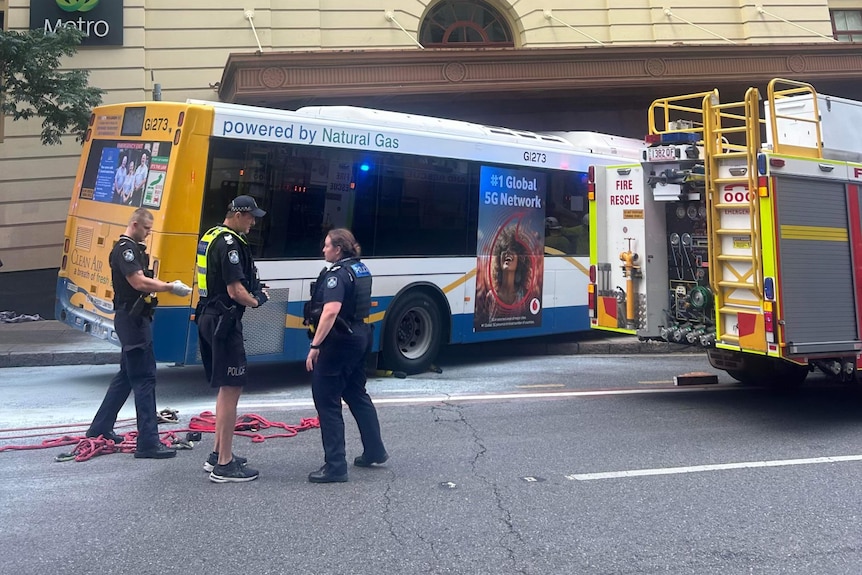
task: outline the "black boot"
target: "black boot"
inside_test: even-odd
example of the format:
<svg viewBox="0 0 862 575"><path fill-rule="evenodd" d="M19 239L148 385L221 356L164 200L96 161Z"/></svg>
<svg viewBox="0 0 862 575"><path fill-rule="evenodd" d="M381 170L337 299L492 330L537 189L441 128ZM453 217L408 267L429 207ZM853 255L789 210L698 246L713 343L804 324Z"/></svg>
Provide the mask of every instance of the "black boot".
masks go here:
<svg viewBox="0 0 862 575"><path fill-rule="evenodd" d="M332 472L328 465L325 465L317 471L310 473L308 477L309 482L316 483L323 483L344 482L348 482L348 474L345 472L341 474L336 474Z"/></svg>

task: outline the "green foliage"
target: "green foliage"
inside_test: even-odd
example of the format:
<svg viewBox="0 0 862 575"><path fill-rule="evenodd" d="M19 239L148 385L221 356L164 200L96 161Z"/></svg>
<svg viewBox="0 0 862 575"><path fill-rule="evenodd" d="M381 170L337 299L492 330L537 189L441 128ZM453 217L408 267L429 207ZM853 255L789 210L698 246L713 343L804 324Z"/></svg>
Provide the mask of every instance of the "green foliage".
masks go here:
<svg viewBox="0 0 862 575"><path fill-rule="evenodd" d="M61 144L61 136L71 132L76 134L78 142L82 141L87 129L92 108L100 104L103 90L88 85L89 70L58 70L63 56L70 57L75 54L83 36L76 28L61 27L54 33L46 33L40 30L18 31L0 31L0 105L4 114L15 120L28 119L35 116L43 118L41 138L44 145Z"/></svg>

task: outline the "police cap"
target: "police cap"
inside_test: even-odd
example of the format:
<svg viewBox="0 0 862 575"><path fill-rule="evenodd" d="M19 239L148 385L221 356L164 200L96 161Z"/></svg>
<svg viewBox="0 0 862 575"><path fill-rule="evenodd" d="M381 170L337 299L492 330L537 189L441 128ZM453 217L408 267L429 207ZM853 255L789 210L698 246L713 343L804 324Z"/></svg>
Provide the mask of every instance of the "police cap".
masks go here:
<svg viewBox="0 0 862 575"><path fill-rule="evenodd" d="M235 198L228 206L228 210L232 212L242 212L240 213L250 212L254 217L259 218L265 216L266 212L258 207L255 200L252 196L242 195Z"/></svg>

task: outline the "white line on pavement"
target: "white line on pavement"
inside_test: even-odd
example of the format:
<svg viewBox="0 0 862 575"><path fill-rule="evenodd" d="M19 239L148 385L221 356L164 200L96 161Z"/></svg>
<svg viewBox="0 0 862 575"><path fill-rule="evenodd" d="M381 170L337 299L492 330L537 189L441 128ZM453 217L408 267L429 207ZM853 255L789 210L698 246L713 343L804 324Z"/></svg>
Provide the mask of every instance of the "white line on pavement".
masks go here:
<svg viewBox="0 0 862 575"><path fill-rule="evenodd" d="M821 457L815 458L746 462L680 467L645 469L611 472L579 474L566 475L566 478L570 480L584 481L648 476L667 475L754 468L775 467L801 465L808 465L856 461L862 461L862 455L848 455L844 456Z"/></svg>
<svg viewBox="0 0 862 575"><path fill-rule="evenodd" d="M521 392L454 395L438 394L415 396L382 397L378 394L372 394L372 398L375 405L397 404L401 405L462 402L467 401L484 401L518 399L538 399L580 397L590 397L674 393L713 392L722 391L740 391L746 389L740 386L728 386L724 387L712 385L700 387L678 387L662 389L617 389L578 391ZM313 406L313 402L309 400L277 401L257 401L251 399L240 401L239 410L245 410L256 408L296 408Z"/></svg>

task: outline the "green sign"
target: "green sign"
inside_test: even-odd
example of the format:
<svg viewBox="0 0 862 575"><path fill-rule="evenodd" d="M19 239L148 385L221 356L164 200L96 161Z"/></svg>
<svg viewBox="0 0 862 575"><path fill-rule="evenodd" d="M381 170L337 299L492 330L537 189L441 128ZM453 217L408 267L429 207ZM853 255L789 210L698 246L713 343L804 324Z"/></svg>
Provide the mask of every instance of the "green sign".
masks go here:
<svg viewBox="0 0 862 575"><path fill-rule="evenodd" d="M62 27L74 27L81 31L84 35L81 45L85 47L106 46L123 46L123 0L30 0L30 29L42 29L47 35Z"/></svg>
<svg viewBox="0 0 862 575"><path fill-rule="evenodd" d="M69 12L88 12L98 6L100 0L56 0L58 7L64 11Z"/></svg>

